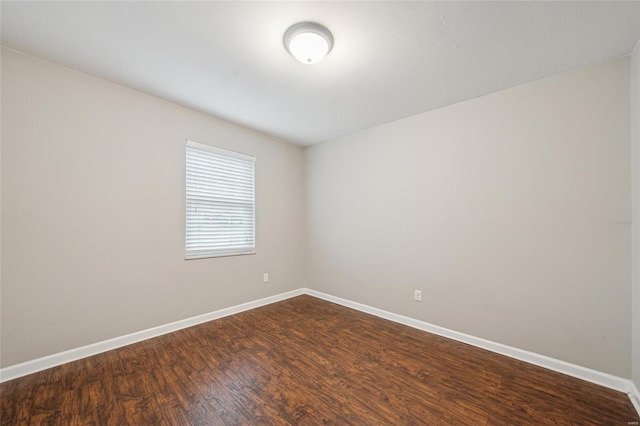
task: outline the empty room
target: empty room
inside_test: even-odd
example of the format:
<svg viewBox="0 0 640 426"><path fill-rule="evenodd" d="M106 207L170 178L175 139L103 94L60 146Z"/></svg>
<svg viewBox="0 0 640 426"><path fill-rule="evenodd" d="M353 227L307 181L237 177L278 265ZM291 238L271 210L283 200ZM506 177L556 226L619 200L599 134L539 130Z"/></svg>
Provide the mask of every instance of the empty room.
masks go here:
<svg viewBox="0 0 640 426"><path fill-rule="evenodd" d="M640 425L640 1L380 1L335 2L153 1L0 1L0 425Z"/></svg>

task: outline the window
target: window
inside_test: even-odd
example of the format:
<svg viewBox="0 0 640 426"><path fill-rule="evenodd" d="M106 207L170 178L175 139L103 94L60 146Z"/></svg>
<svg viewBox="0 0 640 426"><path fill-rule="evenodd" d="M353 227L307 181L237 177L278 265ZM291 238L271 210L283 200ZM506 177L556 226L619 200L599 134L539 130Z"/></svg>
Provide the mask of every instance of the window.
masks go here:
<svg viewBox="0 0 640 426"><path fill-rule="evenodd" d="M187 140L186 151L186 235L185 258L190 259L255 253L255 157L221 149Z"/></svg>

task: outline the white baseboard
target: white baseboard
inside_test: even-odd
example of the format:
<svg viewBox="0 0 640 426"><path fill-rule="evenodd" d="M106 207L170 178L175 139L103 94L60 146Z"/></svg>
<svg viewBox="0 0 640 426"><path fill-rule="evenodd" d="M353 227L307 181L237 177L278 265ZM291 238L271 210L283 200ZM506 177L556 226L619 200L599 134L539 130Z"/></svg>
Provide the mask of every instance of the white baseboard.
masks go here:
<svg viewBox="0 0 640 426"><path fill-rule="evenodd" d="M632 400L631 395L635 387L630 380L549 357L487 340L482 338L472 336L418 320L345 299L309 289L304 289L306 294L379 317L471 345L555 371L609 388L629 394ZM637 388L635 391L637 396Z"/></svg>
<svg viewBox="0 0 640 426"><path fill-rule="evenodd" d="M468 344L555 371L628 394L636 410L640 413L640 393L632 381L606 373L524 350L512 347L455 331L419 320L306 288L295 290L208 313L122 336L29 361L0 369L0 383L77 360L186 328L304 294L309 295L401 324Z"/></svg>
<svg viewBox="0 0 640 426"><path fill-rule="evenodd" d="M640 414L640 392L636 386L634 382L631 381L630 387L631 387L629 394L630 399L638 414Z"/></svg>
<svg viewBox="0 0 640 426"><path fill-rule="evenodd" d="M273 303L304 294L304 289L295 290L208 313L125 335L77 348L25 362L0 369L0 383L40 371L118 348L203 323Z"/></svg>

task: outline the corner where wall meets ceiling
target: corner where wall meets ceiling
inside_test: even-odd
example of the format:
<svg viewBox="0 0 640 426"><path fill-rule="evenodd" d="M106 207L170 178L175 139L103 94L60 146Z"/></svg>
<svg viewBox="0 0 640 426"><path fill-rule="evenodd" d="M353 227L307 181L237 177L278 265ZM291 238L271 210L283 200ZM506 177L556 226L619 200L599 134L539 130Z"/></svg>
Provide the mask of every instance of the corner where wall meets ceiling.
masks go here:
<svg viewBox="0 0 640 426"><path fill-rule="evenodd" d="M521 2L2 2L1 31L2 45L271 134L298 144L309 145L576 68L629 54L639 38L640 18L638 2ZM288 54L283 44L284 33L294 23L311 20L327 27L336 41L328 57L311 67L300 63Z"/></svg>

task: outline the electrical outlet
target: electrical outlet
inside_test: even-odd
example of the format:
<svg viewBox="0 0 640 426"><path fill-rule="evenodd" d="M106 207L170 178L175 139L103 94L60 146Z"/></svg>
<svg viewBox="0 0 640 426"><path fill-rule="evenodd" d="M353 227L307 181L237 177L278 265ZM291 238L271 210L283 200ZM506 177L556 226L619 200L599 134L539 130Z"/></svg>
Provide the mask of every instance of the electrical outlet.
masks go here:
<svg viewBox="0 0 640 426"><path fill-rule="evenodd" d="M422 291L418 290L415 290L414 295L415 302L416 301L421 302L422 300Z"/></svg>
<svg viewBox="0 0 640 426"><path fill-rule="evenodd" d="M268 273L264 273L263 276L263 281L264 283L268 283L269 281L269 275Z"/></svg>

